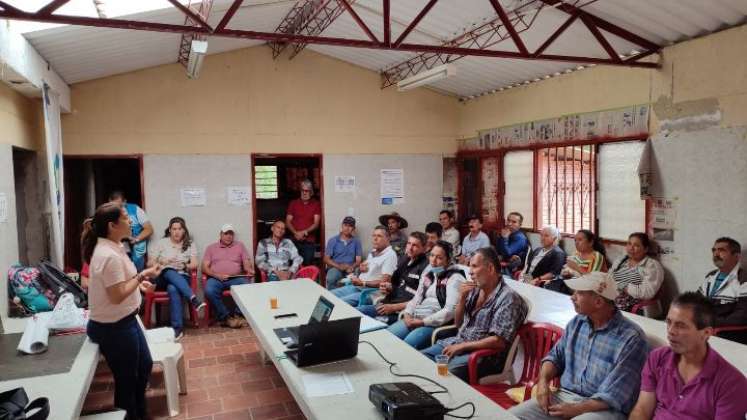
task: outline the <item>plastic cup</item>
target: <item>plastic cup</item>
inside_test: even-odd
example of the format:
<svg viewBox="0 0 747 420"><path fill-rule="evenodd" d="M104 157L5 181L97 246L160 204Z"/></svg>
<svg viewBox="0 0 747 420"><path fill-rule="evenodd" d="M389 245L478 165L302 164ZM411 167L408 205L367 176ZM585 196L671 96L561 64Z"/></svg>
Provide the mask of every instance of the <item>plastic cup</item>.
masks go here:
<svg viewBox="0 0 747 420"><path fill-rule="evenodd" d="M437 371L438 375L443 376L447 376L449 372L448 367L449 357L445 355L438 355L435 359L437 367Z"/></svg>
<svg viewBox="0 0 747 420"><path fill-rule="evenodd" d="M278 307L278 301L277 297L271 297L270 300L270 305L271 309L277 309Z"/></svg>

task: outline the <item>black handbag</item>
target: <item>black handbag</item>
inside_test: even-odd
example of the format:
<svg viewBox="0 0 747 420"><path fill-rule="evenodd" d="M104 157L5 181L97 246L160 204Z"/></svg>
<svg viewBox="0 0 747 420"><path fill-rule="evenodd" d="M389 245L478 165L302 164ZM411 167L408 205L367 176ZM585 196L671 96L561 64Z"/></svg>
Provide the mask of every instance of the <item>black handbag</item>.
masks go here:
<svg viewBox="0 0 747 420"><path fill-rule="evenodd" d="M49 402L47 398L42 397L36 399L29 404L28 397L23 387L10 390L0 393L0 420L46 420L49 415ZM37 410L34 414L29 414L35 410Z"/></svg>

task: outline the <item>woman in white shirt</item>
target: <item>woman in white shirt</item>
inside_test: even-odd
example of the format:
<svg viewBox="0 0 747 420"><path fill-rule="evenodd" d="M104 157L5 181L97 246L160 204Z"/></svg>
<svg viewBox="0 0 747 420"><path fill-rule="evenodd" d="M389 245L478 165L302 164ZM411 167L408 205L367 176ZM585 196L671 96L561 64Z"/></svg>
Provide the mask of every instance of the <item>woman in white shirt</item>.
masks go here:
<svg viewBox="0 0 747 420"><path fill-rule="evenodd" d="M206 305L196 295L190 286L190 273L197 268L197 253L196 248L191 238L184 219L180 217L173 217L169 222L169 227L165 230L164 237L160 239L149 250L148 267L159 265L163 267L161 274L156 280L156 289L161 290L167 290L169 297L170 321L177 340L183 336L183 316L182 297L188 301L192 307L201 312Z"/></svg>
<svg viewBox="0 0 747 420"><path fill-rule="evenodd" d="M433 330L453 320L454 312L459 296L459 287L466 279L463 271L448 265L452 258L452 249L451 244L442 240L438 240L432 249L429 258L430 265L422 277L416 292L403 311L404 317L387 328L389 331L416 349L420 350L429 346Z"/></svg>
<svg viewBox="0 0 747 420"><path fill-rule="evenodd" d="M152 366L152 360L145 336L136 319L141 300L140 290L148 290L153 286L147 279L160 275L160 267L156 265L139 273L121 245L122 239L129 237L131 232L129 216L123 207L111 202L99 206L96 211L90 229L84 232L82 243L83 258L90 266L90 278L88 291L89 313L90 320L87 327L88 336L99 348L113 374L115 387L114 406L126 411L128 419L146 419L145 392Z"/></svg>

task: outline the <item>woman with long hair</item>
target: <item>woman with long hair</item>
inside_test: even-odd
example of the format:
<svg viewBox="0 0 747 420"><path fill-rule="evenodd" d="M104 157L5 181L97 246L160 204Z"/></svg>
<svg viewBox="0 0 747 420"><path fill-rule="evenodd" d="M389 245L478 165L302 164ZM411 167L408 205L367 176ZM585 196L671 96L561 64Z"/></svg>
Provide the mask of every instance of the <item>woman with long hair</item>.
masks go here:
<svg viewBox="0 0 747 420"><path fill-rule="evenodd" d="M198 311L202 311L206 305L196 295L190 286L190 277L191 271L196 269L198 264L196 247L191 239L185 220L180 217L173 217L165 230L163 238L159 239L149 251L148 267L159 265L163 268L156 280L156 288L160 290L167 290L169 297L170 321L177 340L183 336L183 317L182 296Z"/></svg>
<svg viewBox="0 0 747 420"><path fill-rule="evenodd" d="M145 336L136 318L141 301L140 290L150 289L153 285L148 279L156 277L160 274L160 266L154 266L139 273L121 245L121 240L131 235L129 216L122 206L110 202L99 206L94 214L90 229L86 231L82 240L82 252L84 261L90 265L90 279L88 291L89 313L90 319L87 328L88 336L99 348L113 374L115 387L114 406L127 411L127 419L145 419L146 413L145 392L152 368L152 360Z"/></svg>
<svg viewBox="0 0 747 420"><path fill-rule="evenodd" d="M450 264L452 257L452 245L448 242L439 239L431 250L429 257L430 264L421 278L417 291L403 311L403 318L390 326L388 330L414 348L420 350L429 346L433 330L453 320L458 299L460 295L459 290L462 283L466 281L463 271Z"/></svg>
<svg viewBox="0 0 747 420"><path fill-rule="evenodd" d="M626 247L626 255L618 261L611 267L610 272L616 283L619 293L615 303L619 310L629 311L638 303L643 300L654 299L663 282L664 274L661 264L649 255L652 251L652 244L647 234L640 232L636 232L629 235Z"/></svg>
<svg viewBox="0 0 747 420"><path fill-rule="evenodd" d="M607 268L605 247L599 238L591 230L582 229L577 232L574 238L575 242L575 251L573 255L567 257L565 266L561 272L562 278L575 278L587 273L595 271L607 272Z"/></svg>

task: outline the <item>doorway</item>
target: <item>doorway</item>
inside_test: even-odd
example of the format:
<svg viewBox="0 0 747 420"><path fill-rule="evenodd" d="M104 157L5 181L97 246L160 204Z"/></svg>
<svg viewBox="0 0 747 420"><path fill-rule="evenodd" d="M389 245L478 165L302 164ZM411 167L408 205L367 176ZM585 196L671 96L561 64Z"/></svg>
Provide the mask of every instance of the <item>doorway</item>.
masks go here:
<svg viewBox="0 0 747 420"><path fill-rule="evenodd" d="M82 231L82 223L85 218L92 216L97 206L107 201L111 192L117 190L123 191L128 202L136 204L145 209L143 197L142 170L142 155L132 156L64 156L65 175L64 179L65 197L65 266L77 270L81 269L82 261L80 247L80 239Z"/></svg>
<svg viewBox="0 0 747 420"><path fill-rule="evenodd" d="M288 154L252 154L252 175L254 182L253 210L254 220L254 250L260 240L271 236L271 225L278 220L285 220L289 202L300 197L300 183L305 179L311 180L314 187L314 198L320 201L323 210L323 195L322 156L317 154L302 155ZM320 225L316 233L316 249L314 255L314 265L320 266L321 257L325 243L324 230L324 219L322 210ZM286 229L286 236L292 239L290 232Z"/></svg>

